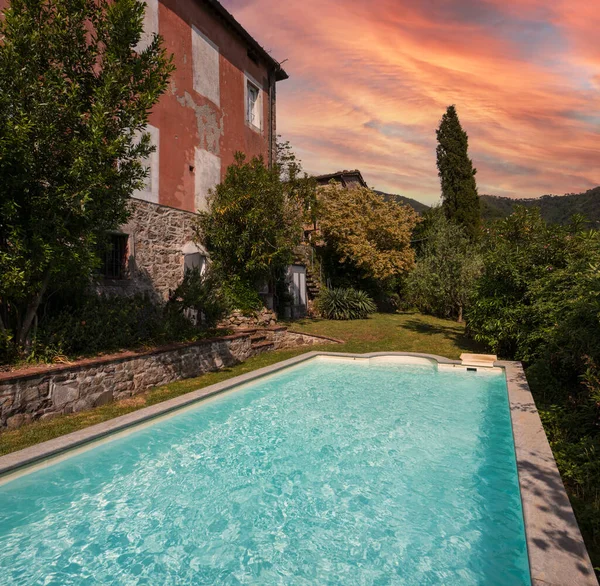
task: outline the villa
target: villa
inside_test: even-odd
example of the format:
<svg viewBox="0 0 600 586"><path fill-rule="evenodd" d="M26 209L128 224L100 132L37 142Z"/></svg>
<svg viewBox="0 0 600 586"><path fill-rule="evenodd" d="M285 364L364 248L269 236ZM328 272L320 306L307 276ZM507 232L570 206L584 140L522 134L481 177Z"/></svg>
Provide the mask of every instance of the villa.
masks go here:
<svg viewBox="0 0 600 586"><path fill-rule="evenodd" d="M151 114L148 129L156 149L147 162L149 175L145 189L135 193L132 199L132 214L128 223L110 235L110 246L104 260L99 288L104 292L117 293L146 292L164 299L180 282L186 267L202 267L206 261L206 253L192 241L194 212L205 209L209 190L221 181L236 152L241 151L248 157L262 156L269 165L275 156L276 132L276 83L289 77L280 65L235 19L217 0L189 0L179 3L157 0L147 0L145 31L139 46L142 50L157 32L163 37L167 51L173 54L176 68L167 91Z"/></svg>

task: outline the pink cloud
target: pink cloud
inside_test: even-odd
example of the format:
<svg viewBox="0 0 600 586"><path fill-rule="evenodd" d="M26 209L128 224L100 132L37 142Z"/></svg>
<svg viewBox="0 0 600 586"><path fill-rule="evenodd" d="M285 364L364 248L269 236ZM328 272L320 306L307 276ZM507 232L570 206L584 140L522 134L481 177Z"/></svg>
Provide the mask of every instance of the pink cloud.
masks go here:
<svg viewBox="0 0 600 586"><path fill-rule="evenodd" d="M470 153L478 169L479 192L528 196L584 190L600 183L599 123L600 119L600 47L595 40L600 23L600 13L588 0L558 0L552 3L539 0L449 0L439 3L417 3L410 0L306 0L301 4L268 0L230 0L225 4L277 59L283 59L291 79L278 85L278 131L292 142L310 172L329 172L342 168L360 168L370 185L433 203L440 196L435 161L435 129L447 105L456 103L462 123L470 137Z"/></svg>

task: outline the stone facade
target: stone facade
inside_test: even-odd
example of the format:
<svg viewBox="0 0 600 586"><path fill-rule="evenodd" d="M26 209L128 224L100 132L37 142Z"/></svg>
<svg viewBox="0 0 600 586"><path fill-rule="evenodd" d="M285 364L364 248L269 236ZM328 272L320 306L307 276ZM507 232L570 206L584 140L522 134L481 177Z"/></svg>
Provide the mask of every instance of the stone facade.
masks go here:
<svg viewBox="0 0 600 586"><path fill-rule="evenodd" d="M109 294L123 294L146 293L158 299L164 300L168 298L169 290L175 289L181 282L183 277L185 252L195 252L201 250L193 243L195 214L177 209L136 199L131 199L131 215L128 223L121 227L120 232L128 236L125 278L116 280L105 279L98 282L97 291Z"/></svg>
<svg viewBox="0 0 600 586"><path fill-rule="evenodd" d="M283 326L260 330L255 329L229 336L163 348L141 353L128 352L117 355L79 361L71 365L61 365L36 367L22 371L0 373L0 427L16 428L35 420L45 420L64 414L82 411L117 400L127 398L153 387L196 376L244 361L251 356L274 349L336 342L336 340L288 332Z"/></svg>

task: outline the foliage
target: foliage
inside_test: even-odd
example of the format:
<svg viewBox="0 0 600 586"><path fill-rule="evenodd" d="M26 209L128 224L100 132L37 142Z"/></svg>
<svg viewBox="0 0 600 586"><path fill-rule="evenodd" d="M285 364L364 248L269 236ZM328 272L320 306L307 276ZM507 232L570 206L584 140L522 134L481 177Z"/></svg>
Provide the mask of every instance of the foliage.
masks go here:
<svg viewBox="0 0 600 586"><path fill-rule="evenodd" d="M97 261L97 244L106 232L124 222L127 216L127 200L133 190L143 186L145 171L140 161L152 151L148 135L143 133L151 109L166 88L172 67L159 38L155 37L146 49L138 53L134 51L142 33L144 5L140 0L115 0L111 2L88 0L12 0L0 21L0 174L2 180L0 210L0 329L10 330L16 344L22 346L26 342L43 294L65 281L89 277Z"/></svg>
<svg viewBox="0 0 600 586"><path fill-rule="evenodd" d="M301 162L293 151L290 142L277 140L277 150L276 165L289 202L296 207L298 213L301 214L305 223L314 223L317 219L318 212L317 189L317 184L316 179L303 171Z"/></svg>
<svg viewBox="0 0 600 586"><path fill-rule="evenodd" d="M203 333L179 312L165 309L163 305L143 295L138 295L131 297L117 297L89 294L79 299L71 305L64 306L61 310L46 316L40 322L37 334L34 340L30 360L47 360L55 356L65 355L70 357L122 350L141 346L192 340L202 337Z"/></svg>
<svg viewBox="0 0 600 586"><path fill-rule="evenodd" d="M406 287L408 298L420 311L442 317L450 317L462 322L463 312L471 300L477 279L482 269L482 261L477 246L473 245L465 233L464 228L448 220L438 207L428 214L427 227L421 234L422 244L419 248L415 270L407 278Z"/></svg>
<svg viewBox="0 0 600 586"><path fill-rule="evenodd" d="M517 199L487 195L481 195L482 214L485 219L501 219L507 217L515 211L516 206L539 207L543 219L549 223L569 224L576 213L585 216L593 225L600 226L600 187L596 187L585 192L576 194L554 195L547 195L537 198L529 198Z"/></svg>
<svg viewBox="0 0 600 586"><path fill-rule="evenodd" d="M167 306L167 312L174 312L184 317L187 310L195 310L198 315L198 322L206 327L214 327L224 317L230 308L220 278L213 269L209 268L202 274L197 267L186 271L182 283L170 294Z"/></svg>
<svg viewBox="0 0 600 586"><path fill-rule="evenodd" d="M354 271L359 278L372 279L382 286L406 274L414 266L414 252L410 245L412 230L420 219L412 208L390 201L386 202L383 198L367 188L344 189L338 184L333 183L320 190L320 205L319 218L322 237L326 250L342 265L344 270L350 272Z"/></svg>
<svg viewBox="0 0 600 586"><path fill-rule="evenodd" d="M256 289L234 275L228 278L222 276L222 287L227 305L231 310L238 310L245 314L251 314L255 311L261 308L263 304L261 298Z"/></svg>
<svg viewBox="0 0 600 586"><path fill-rule="evenodd" d="M366 319L369 314L375 313L377 309L373 300L367 293L351 288L334 288L322 290L317 300L317 309L323 318L335 320L345 320Z"/></svg>
<svg viewBox="0 0 600 586"><path fill-rule="evenodd" d="M228 168L224 181L218 185L208 198L208 211L200 212L197 227L198 236L210 252L212 261L219 272L239 279L247 288L256 287L259 283L271 280L280 270L291 262L293 248L300 241L302 217L298 212L297 202L290 199L281 180L279 167L267 168L261 156L246 163L243 153L236 153L235 163Z"/></svg>
<svg viewBox="0 0 600 586"><path fill-rule="evenodd" d="M567 226L546 224L537 208L528 209L520 207L510 217L495 223L484 236L484 271L477 288L475 301L468 311L468 326L475 338L487 344L505 358L524 360L528 380L541 413L549 440L592 555L600 555L600 499L596 489L600 482L600 467L598 460L600 441L600 263L600 233L583 229L579 218Z"/></svg>
<svg viewBox="0 0 600 586"><path fill-rule="evenodd" d="M485 268L477 289L477 300L469 312L469 326L478 340L485 343L500 354L531 362L539 356L541 351L561 330L561 325L584 308L593 309L592 299L587 299L594 276L593 262L599 262L598 233L582 231L579 223L564 227L548 224L542 219L538 209L518 208L513 215L492 225L486 232L483 243Z"/></svg>
<svg viewBox="0 0 600 586"><path fill-rule="evenodd" d="M476 239L480 231L481 217L480 205L475 178L476 172L468 155L468 137L461 125L454 105L448 107L436 132L438 143L436 151L438 172L441 181L442 205L446 216L464 227L467 235L472 239Z"/></svg>

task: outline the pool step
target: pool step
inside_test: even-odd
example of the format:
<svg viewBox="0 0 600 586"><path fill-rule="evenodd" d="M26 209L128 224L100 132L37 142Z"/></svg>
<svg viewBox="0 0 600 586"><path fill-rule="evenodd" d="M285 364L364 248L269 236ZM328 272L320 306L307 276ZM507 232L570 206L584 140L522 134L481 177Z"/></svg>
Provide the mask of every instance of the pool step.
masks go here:
<svg viewBox="0 0 600 586"><path fill-rule="evenodd" d="M472 354L464 353L460 355L460 358L463 366L480 367L493 367L495 362L497 361L497 355Z"/></svg>

